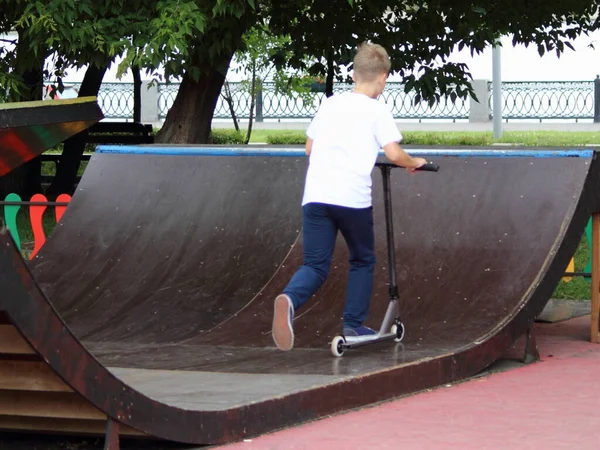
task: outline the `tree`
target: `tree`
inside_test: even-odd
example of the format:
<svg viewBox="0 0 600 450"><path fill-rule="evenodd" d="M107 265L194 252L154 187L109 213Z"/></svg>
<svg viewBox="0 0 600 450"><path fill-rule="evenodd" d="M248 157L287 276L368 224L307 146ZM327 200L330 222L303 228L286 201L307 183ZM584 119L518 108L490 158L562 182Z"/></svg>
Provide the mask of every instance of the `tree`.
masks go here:
<svg viewBox="0 0 600 450"><path fill-rule="evenodd" d="M0 1L0 33L6 34L14 31L18 35L17 39L6 39L0 50L0 98L10 101L26 101L41 100L43 80L45 54L33 51L27 29L19 25L16 20L26 7L26 1L15 1L11 6L5 1ZM15 192L28 197L41 190L41 161L39 157L33 159L6 175L0 178L0 194L3 198L8 192Z"/></svg>
<svg viewBox="0 0 600 450"><path fill-rule="evenodd" d="M342 68L349 67L357 45L368 39L385 45L392 57L393 69L403 77L406 91L416 92L415 101L425 100L432 104L447 95L452 99L474 95L470 83L471 76L465 64L451 62L448 58L454 49L470 48L475 54L496 41L500 35L513 34L515 43L535 44L541 52L553 50L560 54L569 45L568 40L599 27L597 3L581 0L566 2L559 0L530 0L523 2L508 0L495 0L475 2L464 0L401 1L313 0L263 1L255 6L253 1L216 1L212 10L201 9L206 25L181 51L163 55L170 74L183 76L183 81L174 104L159 135L159 142L208 142L212 114L233 52L242 45L242 36L253 22L264 21L273 34L288 37L279 54L292 56L276 60L278 67L306 70L313 76L325 76L327 95L332 95L334 79L343 79ZM313 56L313 62L307 63L306 56Z"/></svg>
<svg viewBox="0 0 600 450"><path fill-rule="evenodd" d="M447 95L452 98L465 97L472 92L468 67L448 60L453 49L469 48L473 52L480 52L502 35L513 34L513 42L536 45L541 52L554 51L560 53L570 46L569 40L599 27L597 2L586 0L529 0L521 2L510 0L425 0L386 1L344 0L289 0L285 1L225 0L200 1L196 0L109 0L102 2L87 0L52 0L27 2L23 0L0 0L4 11L21 11L26 4L28 16L17 22L30 37L28 47L42 53L49 48L55 49L65 66L90 63L100 69L125 51L121 69L137 67L150 72L163 68L167 79L177 78L182 80L176 99L157 138L159 142L205 143L209 140L213 112L233 54L243 46L242 36L257 22L267 24L271 33L287 38L277 55L288 55L283 58L273 57L279 68L306 70L312 75L325 76L328 94L332 93L334 79L343 79L343 68L349 67L356 46L362 41L371 40L383 44L392 56L393 70L402 76L407 90L416 92L416 98L434 102Z"/></svg>
<svg viewBox="0 0 600 450"><path fill-rule="evenodd" d="M120 72L132 67L153 71L159 67L163 68L168 79L174 77L182 78L182 86L158 139L175 142L205 142L209 137L213 111L233 53L241 44L241 36L255 22L255 0L214 0L210 2L187 0L110 0L99 2L88 0L48 0L44 1L0 0L0 9L11 12L10 19L0 19L0 23L21 27L27 34L22 40L26 47L37 55L49 56L49 48L56 52L54 75L60 91L62 74L70 67L89 66L79 95L96 95L105 70L115 58L124 54ZM65 190L72 186L82 151L85 132L66 143L52 191ZM22 80L5 76L16 87ZM6 73L19 73L15 70Z"/></svg>
<svg viewBox="0 0 600 450"><path fill-rule="evenodd" d="M263 22L259 22L243 35L242 46L235 54L234 60L238 67L234 71L238 74L242 74L246 77L241 83L241 92L247 94L250 98L248 127L245 133L245 144L249 142L251 136L255 109L258 93L262 91L266 81L271 80L274 84L276 94L291 97L295 96L304 102L313 102L314 98L309 85L311 80L305 73L298 70L285 70L281 68L277 69L274 60L285 60L293 55L281 54L282 49L290 37L274 35L269 29L268 25ZM229 84L226 80L221 95L228 106L236 131L240 131L239 123L235 108L235 100Z"/></svg>
<svg viewBox="0 0 600 450"><path fill-rule="evenodd" d="M89 0L54 0L25 2L13 1L7 3L25 3L26 5L14 19L15 26L27 31L19 38L19 45L26 45L30 52L45 59L52 56L53 67L46 72L46 78L53 79L61 93L63 89L62 78L66 71L73 67L80 68L87 67L78 96L97 96L106 70L115 58L123 53L130 43L129 37L138 29L142 28L142 21L138 15L148 3L140 0L111 0L100 2ZM87 132L85 131L65 140L63 151L57 166L57 172L46 194L52 195L72 191L86 142Z"/></svg>
<svg viewBox="0 0 600 450"><path fill-rule="evenodd" d="M453 99L474 95L470 83L471 76L465 64L450 62L448 58L453 50L467 48L473 53L481 52L503 35L513 34L513 44L532 44L538 47L540 54L553 50L560 54L567 47L572 48L569 40L599 27L598 3L585 0L565 2L558 0L530 0L522 2L507 0L495 0L474 2L463 0L439 0L391 2L376 2L336 0L292 0L285 2L270 2L270 28L277 33L286 33L291 37L285 48L296 56L286 63L292 67L305 68L315 75L320 74L327 77L327 92L331 95L334 76L342 79L341 68L351 67L352 54L360 42L369 40L382 44L389 52L392 59L392 70L402 75L406 91L416 92L416 101L423 99L432 104L445 95ZM315 61L308 68L299 55L314 55Z"/></svg>
<svg viewBox="0 0 600 450"><path fill-rule="evenodd" d="M216 0L208 3L190 0L166 0L157 2L156 13L146 26L148 32L135 39L121 66L126 67L135 64L151 72L159 68L163 69L167 81L173 78L182 78L179 91L162 127L155 139L159 142L183 143L194 142L209 142L213 114L234 52L242 46L242 35L256 22L257 12L255 0Z"/></svg>

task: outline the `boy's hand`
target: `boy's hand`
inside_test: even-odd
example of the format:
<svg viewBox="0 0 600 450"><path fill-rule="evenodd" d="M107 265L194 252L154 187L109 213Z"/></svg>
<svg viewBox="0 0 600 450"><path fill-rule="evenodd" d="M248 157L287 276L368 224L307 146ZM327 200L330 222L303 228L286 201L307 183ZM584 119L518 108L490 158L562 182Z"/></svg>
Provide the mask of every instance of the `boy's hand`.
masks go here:
<svg viewBox="0 0 600 450"><path fill-rule="evenodd" d="M413 158L413 160L415 163L416 164L412 167L408 167L407 166L406 171L410 173L415 173L417 169L426 164L427 164L427 161L425 159L416 157L418 158Z"/></svg>

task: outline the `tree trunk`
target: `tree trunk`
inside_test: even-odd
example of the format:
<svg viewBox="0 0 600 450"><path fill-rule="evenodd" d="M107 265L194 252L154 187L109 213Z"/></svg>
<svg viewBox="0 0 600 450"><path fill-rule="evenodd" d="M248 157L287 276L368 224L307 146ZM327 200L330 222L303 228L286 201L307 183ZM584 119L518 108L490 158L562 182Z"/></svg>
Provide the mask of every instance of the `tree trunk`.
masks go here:
<svg viewBox="0 0 600 450"><path fill-rule="evenodd" d="M327 61L326 88L325 92L327 97L331 97L333 94L333 84L335 72L334 64L334 60L332 52L328 52Z"/></svg>
<svg viewBox="0 0 600 450"><path fill-rule="evenodd" d="M184 76L177 95L173 104L166 117L164 124L156 136L156 143L209 143L213 115L225 78L225 74L210 68L209 72L201 76L198 81L194 81L188 74Z"/></svg>
<svg viewBox="0 0 600 450"><path fill-rule="evenodd" d="M256 64L253 60L252 69L251 96L251 100L249 114L249 119L245 142L246 146L249 142L251 137L253 125L254 117L254 111L257 92L256 91L257 80L256 71Z"/></svg>
<svg viewBox="0 0 600 450"><path fill-rule="evenodd" d="M64 193L72 194L75 186L78 171L85 148L88 132L85 130L68 139L64 143L64 147L57 166L56 174L47 192L48 195L58 195ZM100 68L93 66L89 66L84 76L78 96L78 97L91 96L97 96L107 67Z"/></svg>
<svg viewBox="0 0 600 450"><path fill-rule="evenodd" d="M237 132L241 131L240 130L239 124L235 110L230 88L229 83L225 80L223 87L225 94L221 93L222 97L227 104L231 115L234 126Z"/></svg>
<svg viewBox="0 0 600 450"><path fill-rule="evenodd" d="M141 122L141 90L142 84L140 70L139 66L134 66L131 68L133 77L134 85L134 96L133 121L138 123Z"/></svg>
<svg viewBox="0 0 600 450"><path fill-rule="evenodd" d="M17 101L34 101L42 99L43 79L43 62L42 51L37 57L29 48L29 42L20 34L17 46L17 69L22 68L22 77L27 89L24 93L23 91ZM41 192L41 157L36 157L28 162L11 171L11 172L0 178L0 196L3 200L7 194L12 192L17 193L26 199L30 198L33 194Z"/></svg>

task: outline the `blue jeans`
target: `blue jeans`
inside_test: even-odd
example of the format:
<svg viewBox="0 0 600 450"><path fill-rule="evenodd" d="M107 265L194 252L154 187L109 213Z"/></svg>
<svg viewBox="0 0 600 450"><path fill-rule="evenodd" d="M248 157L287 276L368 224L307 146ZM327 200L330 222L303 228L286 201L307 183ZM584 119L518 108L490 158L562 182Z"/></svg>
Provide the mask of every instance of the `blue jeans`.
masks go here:
<svg viewBox="0 0 600 450"><path fill-rule="evenodd" d="M346 302L343 318L344 326L359 327L367 317L373 286L375 260L373 221L372 207L360 209L317 203L309 203L303 206L303 264L282 292L290 297L296 310L302 307L315 293L327 278L335 245L338 229L342 233L349 250L350 269L346 295Z"/></svg>

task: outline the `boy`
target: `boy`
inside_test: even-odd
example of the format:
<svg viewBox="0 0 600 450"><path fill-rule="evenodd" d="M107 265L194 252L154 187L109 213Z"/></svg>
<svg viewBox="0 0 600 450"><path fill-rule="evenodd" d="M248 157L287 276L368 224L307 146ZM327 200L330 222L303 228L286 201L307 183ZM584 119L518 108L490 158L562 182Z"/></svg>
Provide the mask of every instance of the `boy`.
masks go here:
<svg viewBox="0 0 600 450"><path fill-rule="evenodd" d="M330 97L324 101L308 129L305 150L310 159L302 202L303 216L303 264L280 295L275 299L272 334L276 346L281 350L291 350L294 342L293 323L294 312L303 306L327 278L338 230L342 233L349 250L350 269L343 320L343 335L358 336L377 334L374 330L362 325L367 315L372 292L375 257L371 191L371 174L381 147L392 162L412 172L427 162L421 158L413 158L404 152L398 143L402 138L391 113L377 98L383 92L391 66L388 54L382 46L374 44L361 44L354 59L353 78L355 85L353 91Z"/></svg>

